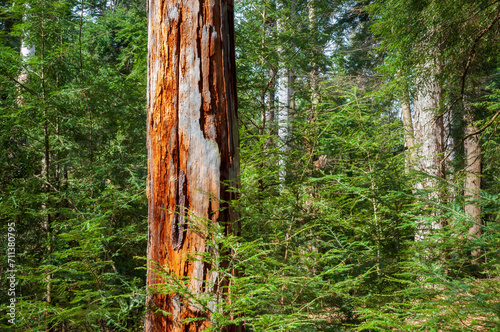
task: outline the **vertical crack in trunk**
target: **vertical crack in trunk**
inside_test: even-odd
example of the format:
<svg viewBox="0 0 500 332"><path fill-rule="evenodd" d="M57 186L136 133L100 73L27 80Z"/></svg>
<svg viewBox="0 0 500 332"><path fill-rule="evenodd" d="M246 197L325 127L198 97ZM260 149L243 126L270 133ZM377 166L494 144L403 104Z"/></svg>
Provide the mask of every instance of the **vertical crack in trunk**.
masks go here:
<svg viewBox="0 0 500 332"><path fill-rule="evenodd" d="M176 200L177 204L175 212L173 219L171 231L171 240L172 248L178 251L182 247L186 222L186 212L187 207L186 202L186 176L184 170L180 170L179 175L177 182L177 189Z"/></svg>

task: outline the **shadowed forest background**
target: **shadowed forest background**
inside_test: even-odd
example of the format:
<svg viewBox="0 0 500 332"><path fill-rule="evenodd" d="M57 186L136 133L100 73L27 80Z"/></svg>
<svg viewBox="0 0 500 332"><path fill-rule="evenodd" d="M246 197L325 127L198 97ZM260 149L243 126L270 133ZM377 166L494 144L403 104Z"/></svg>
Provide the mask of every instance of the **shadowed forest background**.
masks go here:
<svg viewBox="0 0 500 332"><path fill-rule="evenodd" d="M500 133L496 130L500 120L500 1L445 0L235 0L237 86L241 168L239 198L232 203L240 213L241 236L224 236L215 225L208 240L217 250L204 257L217 272L230 278L232 300L210 312L214 332L237 320L253 331L500 331ZM1 329L23 331L142 331L146 309L147 177L146 125L147 9L144 0L0 0L0 210L2 251L7 252L8 224L16 223L16 324L8 323L9 295L0 293ZM189 295L184 283L166 273L165 292ZM7 256L1 256L2 277L9 271ZM0 289L9 289L9 279L1 278ZM209 298L196 298L200 305L208 307ZM231 276L233 267L241 273Z"/></svg>

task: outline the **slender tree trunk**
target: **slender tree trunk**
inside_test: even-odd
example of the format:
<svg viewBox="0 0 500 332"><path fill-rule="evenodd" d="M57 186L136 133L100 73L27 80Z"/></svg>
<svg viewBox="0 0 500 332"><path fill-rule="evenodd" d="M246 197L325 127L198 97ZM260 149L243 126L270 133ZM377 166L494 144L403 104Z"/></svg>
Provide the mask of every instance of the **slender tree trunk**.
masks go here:
<svg viewBox="0 0 500 332"><path fill-rule="evenodd" d="M277 93L277 100L278 104L277 109L277 116L278 134L280 149L280 156L278 164L279 170L279 181L281 186L283 186L286 175L286 164L285 159L288 150L287 143L288 145L289 123L289 114L290 98L291 92L289 88L289 70L283 66L278 72ZM279 52L282 54L284 50L280 49Z"/></svg>
<svg viewBox="0 0 500 332"><path fill-rule="evenodd" d="M480 198L481 178L481 156L480 135L473 135L465 139L464 143L465 147L466 161L465 169L466 173L465 188L465 205L464 209L466 214L470 214L474 222L473 226L469 228L468 235L472 238L477 237L481 235L482 221L481 217L482 211L481 207L478 202ZM477 131L479 129L474 124L470 116L466 116L466 127L465 134L468 135ZM481 251L477 249L472 252L473 257L478 257Z"/></svg>
<svg viewBox="0 0 500 332"><path fill-rule="evenodd" d="M407 174L415 163L415 153L414 149L415 145L413 124L409 99L406 92L401 101L402 118L403 122L405 136L405 145L408 151L405 160L405 171Z"/></svg>
<svg viewBox="0 0 500 332"><path fill-rule="evenodd" d="M307 121L311 126L309 131L310 133L306 138L305 148L308 154L314 159L313 142L319 133L320 129L317 122L319 114L318 108L320 101L320 80L319 67L316 60L317 55L322 53L322 47L315 45L313 48L312 60L310 63L311 70L308 75L311 93L310 97L311 99L311 106L307 115ZM315 5L314 1L308 0L307 4L308 10L309 32L313 38L318 38L318 24ZM314 169L321 169L325 167L327 162L327 155L322 155L311 164L311 171Z"/></svg>
<svg viewBox="0 0 500 332"><path fill-rule="evenodd" d="M42 177L45 182L42 189L48 194L51 190L50 186L51 182L50 170L51 168L51 149L50 140L49 117L47 110L47 98L45 72L46 69L45 64L45 30L44 32L45 24L45 18L44 11L42 11L42 20L41 25L42 33L40 54L42 66L41 67L41 72L40 79L41 77L42 98L44 123L43 127L44 131L44 151L42 159ZM48 245L47 248L47 258L51 255L53 250L52 245L52 235L51 214L47 210L45 201L42 205L42 210L44 213L43 227L46 233ZM52 274L47 270L46 280L47 284L46 289L46 301L49 308L52 301ZM46 331L53 332L55 327L50 323L47 322ZM48 322L51 320L47 319Z"/></svg>
<svg viewBox="0 0 500 332"><path fill-rule="evenodd" d="M409 94L408 85L406 81L406 75L402 77L402 90L401 107L402 117L404 132L405 146L408 151L407 155L405 159L405 171L407 174L414 165L415 167L415 136L411 110L410 98ZM400 73L400 71L397 72Z"/></svg>
<svg viewBox="0 0 500 332"><path fill-rule="evenodd" d="M278 77L276 90L277 100L277 111L276 117L278 128L278 134L280 150L280 157L278 163L278 173L280 186L283 188L286 175L286 166L285 157L288 150L288 143L290 106L291 93L290 84L290 71L287 67L287 63L283 60L286 57L284 44L278 47L278 57L280 58L278 71L277 75ZM283 19L277 19L277 32L281 34L284 29ZM278 10L283 9L283 4L278 3Z"/></svg>
<svg viewBox="0 0 500 332"><path fill-rule="evenodd" d="M266 85L262 87L261 94L261 127L259 131L260 136L268 135L266 142L263 146L263 154L268 155L268 150L272 147L273 141L272 136L275 119L274 102L275 97L274 90L274 85L276 73L274 67L271 63L268 73L268 78L263 71L263 81L267 79L268 80ZM263 26L261 45L261 64L262 68L266 68L266 43L268 35L269 25L271 28L271 34L274 35L273 29L275 25L275 20L269 21L265 6L262 15L262 28ZM264 198L264 184L265 158L262 158L260 165L260 174L258 182L259 194L259 199Z"/></svg>
<svg viewBox="0 0 500 332"><path fill-rule="evenodd" d="M22 37L21 45L20 54L24 61L25 61L30 57L35 55L35 47L32 45L27 44L26 38L27 40L28 36L27 33L23 39ZM22 70L21 73L18 78L19 82L23 83L27 82L28 77L27 76L27 72L24 70Z"/></svg>
<svg viewBox="0 0 500 332"><path fill-rule="evenodd" d="M314 59L311 63L312 70L309 74L309 78L311 91L311 109L307 119L310 121L315 121L317 117L317 108L320 100L319 89L319 78L318 67ZM307 4L308 8L309 29L314 37L317 35L317 24L316 11L313 2L309 0ZM313 58L318 50L315 47L313 56Z"/></svg>
<svg viewBox="0 0 500 332"><path fill-rule="evenodd" d="M436 79L432 76L428 81L421 85L417 94L414 105L414 129L417 159L415 163L416 169L428 175L428 177L416 185L417 190L429 189L430 193L428 199L432 201L438 201L442 198L439 191L437 178L444 178L445 174L444 163L440 162L444 151L444 130L443 119L438 114L441 102L441 90ZM417 230L415 236L416 241L422 240L430 233L432 229L438 229L442 227L442 221L436 221L429 225L424 225L421 221L417 226Z"/></svg>
<svg viewBox="0 0 500 332"><path fill-rule="evenodd" d="M275 119L275 97L274 84L276 73L274 67L271 67L269 71L269 81L267 89L267 105L266 124L267 122L269 128L268 133L270 136L272 133L272 124L274 123Z"/></svg>
<svg viewBox="0 0 500 332"><path fill-rule="evenodd" d="M226 233L237 231L235 212L226 204L234 198L234 193L227 188L229 184L236 186L239 167L238 148L238 130L236 114L236 98L233 11L233 0L148 0L149 49L148 60L148 169L147 192L149 203L148 230L148 269L147 284L149 288L148 303L149 308L145 321L145 331L202 331L214 323L210 321L210 312L218 309L219 301L227 301L225 282L216 272L210 273L210 264L201 261L199 254L217 251L207 239L209 235L206 224L221 223ZM166 281L183 283L186 278L187 293L162 293L161 285L170 286ZM207 308L197 301L204 294L212 298ZM187 323L188 318L201 318ZM234 326L225 330L236 330ZM190 255L196 259L188 260Z"/></svg>
<svg viewBox="0 0 500 332"><path fill-rule="evenodd" d="M310 79L311 91L311 106L310 113L308 116L308 120L312 122L316 121L318 114L318 106L320 101L319 86L319 76L317 68L313 68L309 75Z"/></svg>
<svg viewBox="0 0 500 332"><path fill-rule="evenodd" d="M272 138L275 120L275 90L276 70L273 64L270 64L268 75L268 82L266 86L263 90L264 103L262 104L265 114L263 120L266 125L266 128L263 127L262 134L267 134L269 137L264 147L265 151L272 146L273 141ZM264 69L266 65L266 55L265 51L266 45L266 38L268 34L268 24L271 28L271 36L274 36L275 33L273 29L276 25L276 20L272 20L268 23L268 18L264 6L263 19L263 35L261 49L262 47L261 64Z"/></svg>
<svg viewBox="0 0 500 332"><path fill-rule="evenodd" d="M35 55L35 46L33 45L29 45L27 41L29 39L29 35L26 31L21 41L21 45L20 54L24 64L25 66L29 58ZM21 84L25 84L28 80L28 78L27 71L23 68L18 78L18 80ZM21 105L23 104L22 96L20 93L17 99L18 104ZM23 21L26 20L26 17L23 17ZM30 7L26 6L27 10Z"/></svg>
<svg viewBox="0 0 500 332"><path fill-rule="evenodd" d="M51 181L50 176L50 160L51 156L50 151L50 135L48 125L48 121L47 118L44 122L44 152L41 163L41 169L42 177L46 183L43 186L43 191L47 193L51 191L49 185ZM46 234L48 243L47 250L47 255L49 258L52 253L52 234L51 215L47 211L47 204L43 201L42 206L43 220L43 228ZM47 284L46 289L46 303L50 306L52 299L52 277L51 273L47 271L46 280ZM53 331L54 326L49 323L47 323L46 331Z"/></svg>
<svg viewBox="0 0 500 332"><path fill-rule="evenodd" d="M412 149L413 149L415 145L414 134L413 123L411 113L410 102L408 98L407 93L401 101L402 117L404 129L405 137L405 144L407 149L410 150L410 159L413 163L413 156L412 158L413 153Z"/></svg>
<svg viewBox="0 0 500 332"><path fill-rule="evenodd" d="M43 152L41 158L41 177L45 183L42 186L42 190L46 193L50 191L50 160L51 156L50 151L50 140L49 125L45 107L46 103L45 82L44 67L42 66L41 78L42 84L42 100L44 108L43 111L43 130L44 134L43 145ZM51 216L47 211L47 206L46 202L41 202L42 220L42 227L47 237L48 243L47 252L48 256L52 253L51 236ZM21 41L20 54L25 66L29 58L35 55L35 46L28 43L29 35L26 31ZM47 272L46 279L46 295L45 300L49 306L52 300L52 275ZM23 68L17 80L22 84L26 84L29 80L27 71ZM21 94L20 94L17 101L20 106L24 105L24 101ZM46 327L46 331L53 331L54 327L48 323ZM41 52L43 61L44 44L42 40L42 48ZM26 10L31 9L27 3L25 6ZM44 28L43 21L42 22L42 29ZM22 20L26 20L25 16Z"/></svg>

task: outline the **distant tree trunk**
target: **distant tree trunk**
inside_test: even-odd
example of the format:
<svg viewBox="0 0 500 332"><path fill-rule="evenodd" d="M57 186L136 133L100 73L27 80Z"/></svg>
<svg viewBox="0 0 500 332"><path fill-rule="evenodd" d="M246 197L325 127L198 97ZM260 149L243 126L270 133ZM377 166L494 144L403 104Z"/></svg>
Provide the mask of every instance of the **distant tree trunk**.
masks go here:
<svg viewBox="0 0 500 332"><path fill-rule="evenodd" d="M315 169L322 169L326 166L327 160L327 155L322 155L317 158L314 155L314 142L321 129L318 124L320 96L320 73L317 61L317 56L323 52L321 46L317 44L314 44L312 53L311 55L312 59L309 63L311 69L308 75L310 90L310 94L311 106L307 113L307 123L311 125L308 127L305 144L305 148L308 156L311 156L312 163L311 164L311 172ZM313 39L319 38L318 31L318 19L315 5L315 1L307 0L309 33Z"/></svg>
<svg viewBox="0 0 500 332"><path fill-rule="evenodd" d="M408 85L406 81L406 74L401 77L402 92L401 101L401 106L402 118L404 133L405 146L408 151L405 160L405 172L408 173L411 168L415 166L415 136L411 110L410 97L409 92ZM402 72L398 71L398 75Z"/></svg>
<svg viewBox="0 0 500 332"><path fill-rule="evenodd" d="M268 125L269 128L268 133L270 136L272 133L272 124L274 123L275 119L275 93L274 88L276 72L274 68L275 67L271 67L269 71L269 81L267 89L267 109L266 120L265 120Z"/></svg>
<svg viewBox="0 0 500 332"><path fill-rule="evenodd" d="M310 112L308 116L308 121L315 121L317 117L317 108L320 100L319 87L319 78L318 67L314 59L311 63L311 72L309 73L309 77L311 92L311 107ZM309 0L307 4L308 9L308 13L309 29L313 36L317 36L317 20L315 7L313 1ZM313 59L318 51L317 47L314 48Z"/></svg>
<svg viewBox="0 0 500 332"><path fill-rule="evenodd" d="M286 168L285 157L288 147L287 148L289 130L288 126L289 122L289 112L291 92L289 86L289 70L283 66L278 72L277 93L277 100L278 104L277 109L277 119L279 143L280 147L279 168L279 181L281 186L283 186L286 175ZM283 53L282 48L277 52Z"/></svg>
<svg viewBox="0 0 500 332"><path fill-rule="evenodd" d="M24 38L22 38L21 45L20 53L21 57L25 60L31 56L35 56L35 47L32 45L27 44L27 36L26 34ZM19 77L19 81L24 84L27 80L27 72L24 70L22 70L20 75Z"/></svg>
<svg viewBox="0 0 500 332"><path fill-rule="evenodd" d="M51 192L51 159L52 157L50 139L50 122L48 112L45 70L45 28L45 11L42 11L41 30L42 28L40 50L39 54L42 66L40 72L41 85L42 91L41 95L43 107L43 113L44 149L41 165L42 171L42 177L45 182L43 185L43 191L47 193ZM53 250L52 243L52 217L45 202L42 202L42 210L44 214L43 219L43 227L47 237L47 258L51 255ZM47 282L46 291L46 301L49 308L52 301L52 276L49 271L47 271L46 282ZM46 331L54 331L55 327L50 321L50 319L47 319ZM32 49L34 55L34 46Z"/></svg>
<svg viewBox="0 0 500 332"><path fill-rule="evenodd" d="M427 81L422 83L418 90L414 104L414 122L413 122L415 138L415 143L417 147L416 153L417 159L415 163L417 170L429 175L426 179L416 185L417 190L429 189L430 193L427 199L437 201L442 199L438 186L438 180L435 178L444 178L445 174L445 170L444 163L440 162L443 157L444 147L444 131L443 118L438 115L440 106L442 93L437 81L432 75ZM438 229L442 227L442 221L436 221L429 225L425 225L421 222L416 226L417 230L415 236L416 241L422 240L430 233L432 229Z"/></svg>
<svg viewBox="0 0 500 332"><path fill-rule="evenodd" d="M415 145L413 123L411 113L410 103L408 99L404 98L401 101L402 118L405 136L405 146L408 151L405 160L405 172L408 173L415 161L415 153L414 149Z"/></svg>
<svg viewBox="0 0 500 332"><path fill-rule="evenodd" d="M468 232L469 238L477 237L481 234L482 222L481 216L482 210L478 202L480 197L481 179L481 156L480 135L473 135L465 139L464 145L465 145L466 162L465 169L466 173L465 188L465 205L464 209L466 214L470 214L474 221L473 225ZM468 135L478 131L478 127L475 126L470 116L466 116L466 127L465 134ZM473 250L473 256L478 256L480 252L479 250Z"/></svg>
<svg viewBox="0 0 500 332"><path fill-rule="evenodd" d="M21 40L21 42L20 55L25 66L27 61L30 57L35 55L35 46L33 45L29 45L27 41L30 35L26 32ZM23 67L19 76L18 80L21 84L25 84L28 80L28 78L27 71ZM21 105L23 104L22 96L20 92L18 97L17 100L18 104ZM27 18L23 17L23 21ZM27 5L26 8L30 8Z"/></svg>
<svg viewBox="0 0 500 332"><path fill-rule="evenodd" d="M278 128L278 134L280 149L280 155L278 163L278 175L281 188L283 188L286 175L286 154L288 150L289 124L290 117L291 97L292 96L291 85L293 78L291 80L291 73L287 61L283 61L286 57L285 48L283 44L278 47L279 69L277 73L278 78L276 87L277 103L277 108L276 117ZM278 33L282 33L285 29L283 19L277 19L277 27ZM278 2L278 10L283 9L283 4Z"/></svg>
<svg viewBox="0 0 500 332"><path fill-rule="evenodd" d="M404 95L401 101L402 118L403 122L405 137L405 146L409 151L407 159L407 165L411 165L414 161L414 152L413 150L415 146L414 133L413 122L412 120L410 103L408 96L408 93L405 91Z"/></svg>
<svg viewBox="0 0 500 332"><path fill-rule="evenodd" d="M310 112L308 116L308 121L309 121L313 122L317 120L318 112L318 106L320 101L319 86L319 76L318 71L316 67L314 67L310 73L309 76L311 88L311 107Z"/></svg>
<svg viewBox="0 0 500 332"><path fill-rule="evenodd" d="M223 224L226 233L235 232L237 227L231 223L236 220L235 212L226 205L236 195L228 189L229 184L236 186L239 167L236 103L233 0L148 0L149 47L148 62L148 116L147 120L148 136L148 169L147 194L149 203L148 228L148 269L147 284L150 290L148 297L149 310L146 315L145 330L150 332L171 331L201 331L210 326L210 311L217 310L217 299L213 298L209 309L201 307L195 299L205 293L217 292L222 295L222 300L228 300L223 294L228 288L213 286L220 281L224 285L217 273L209 273L211 265L198 259L188 259L190 255L200 258L194 252L203 253L216 251L207 240L207 231L204 222ZM167 277L178 278L188 278L188 297L181 294L161 294L161 286ZM156 263L165 269L167 276L159 272ZM188 318L201 318L187 323ZM234 326L225 330L237 330ZM166 315L157 309L170 313Z"/></svg>
<svg viewBox="0 0 500 332"><path fill-rule="evenodd" d="M263 109L265 110L265 116L264 120L267 127L267 133L264 127L262 134L266 134L270 136L266 143L265 148L271 147L272 143L272 135L274 134L275 120L275 95L276 71L275 67L272 63L269 68L268 77L268 81L267 85L264 89L265 96L264 97ZM264 52L265 44L265 38L263 38L262 43L263 54L262 55L262 66L265 66L265 61L266 56ZM262 35L267 36L266 28L268 18L265 16L263 18L264 34ZM272 19L269 24L273 28L276 26L276 20ZM273 29L271 33L273 37L275 33Z"/></svg>
<svg viewBox="0 0 500 332"><path fill-rule="evenodd" d="M274 71L271 65L269 72L269 76L267 84L263 85L260 92L261 102L261 121L259 129L259 134L261 137L265 135L267 130L269 136L272 130L267 128L274 122L274 96L273 91ZM266 66L266 43L268 26L266 8L264 7L262 14L262 33L261 46L260 63L263 70ZM259 169L260 175L258 181L259 199L263 199L264 189L264 180L263 175L265 164L265 160L263 157L259 164ZM265 155L272 141L270 136L262 147ZM263 75L263 80L268 79Z"/></svg>

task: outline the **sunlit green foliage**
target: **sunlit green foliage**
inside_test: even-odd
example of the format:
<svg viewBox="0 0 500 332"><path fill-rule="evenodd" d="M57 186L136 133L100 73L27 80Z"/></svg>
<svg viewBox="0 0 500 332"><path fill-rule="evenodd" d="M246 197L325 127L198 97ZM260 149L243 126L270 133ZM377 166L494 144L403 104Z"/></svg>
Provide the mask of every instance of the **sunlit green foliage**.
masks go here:
<svg viewBox="0 0 500 332"><path fill-rule="evenodd" d="M133 257L145 255L146 235L146 200L144 196L145 162L145 40L147 31L144 11L131 4L104 10L92 15L93 3L64 1L17 1L4 4L1 14L14 22L4 34L1 58L2 96L2 176L0 205L2 221L14 221L16 225L17 308L15 325L18 330L41 330L51 326L58 329L63 326L80 330L121 329L140 329L144 305L144 272L136 269L143 264ZM21 39L35 47L35 54L25 59L18 57ZM2 307L8 303L7 294L2 294ZM2 314L3 327L12 326ZM24 71L28 79L22 82L19 77Z"/></svg>

